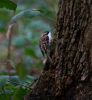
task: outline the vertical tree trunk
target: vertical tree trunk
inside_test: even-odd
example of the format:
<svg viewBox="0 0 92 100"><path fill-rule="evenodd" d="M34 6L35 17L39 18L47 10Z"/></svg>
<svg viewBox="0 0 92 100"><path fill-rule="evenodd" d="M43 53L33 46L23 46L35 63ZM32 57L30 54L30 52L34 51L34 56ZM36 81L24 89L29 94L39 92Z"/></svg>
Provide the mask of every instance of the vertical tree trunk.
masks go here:
<svg viewBox="0 0 92 100"><path fill-rule="evenodd" d="M91 2L90 4L88 0L59 0L59 10L57 16L56 31L52 42L50 56L53 62L53 64L49 62L48 58L47 61L45 65L45 68L42 74L37 82L35 87L34 87L29 95L25 97L25 100L92 100L92 15Z"/></svg>

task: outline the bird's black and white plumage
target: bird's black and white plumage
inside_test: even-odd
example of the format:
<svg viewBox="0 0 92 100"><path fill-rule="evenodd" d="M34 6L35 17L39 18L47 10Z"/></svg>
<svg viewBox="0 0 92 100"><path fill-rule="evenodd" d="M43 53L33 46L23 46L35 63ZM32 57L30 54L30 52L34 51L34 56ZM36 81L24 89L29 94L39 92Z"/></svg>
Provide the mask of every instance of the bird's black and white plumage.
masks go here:
<svg viewBox="0 0 92 100"><path fill-rule="evenodd" d="M51 36L51 32L45 31L47 32L43 32L40 38L40 40L39 45L43 56L45 56L45 53L47 56L48 50L49 50L52 38Z"/></svg>

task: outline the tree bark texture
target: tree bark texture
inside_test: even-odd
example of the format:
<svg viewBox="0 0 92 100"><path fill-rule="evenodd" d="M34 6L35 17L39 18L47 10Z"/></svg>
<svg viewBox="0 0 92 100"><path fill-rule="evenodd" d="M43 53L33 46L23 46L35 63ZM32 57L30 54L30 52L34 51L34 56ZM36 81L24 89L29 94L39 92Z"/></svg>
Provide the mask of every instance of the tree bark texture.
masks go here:
<svg viewBox="0 0 92 100"><path fill-rule="evenodd" d="M36 84L29 94L25 98L25 100L92 100L92 10L91 3L87 0L59 0L59 10L57 16L56 31L54 35L51 47L50 54L49 54L53 62L52 64L49 60L48 58L44 69L44 70L42 74L38 80Z"/></svg>

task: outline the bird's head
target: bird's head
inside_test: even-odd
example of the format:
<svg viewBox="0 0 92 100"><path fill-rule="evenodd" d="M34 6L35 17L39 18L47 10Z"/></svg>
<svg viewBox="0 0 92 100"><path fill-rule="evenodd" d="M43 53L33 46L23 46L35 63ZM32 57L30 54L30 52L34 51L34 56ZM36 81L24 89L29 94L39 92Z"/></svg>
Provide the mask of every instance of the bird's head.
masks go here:
<svg viewBox="0 0 92 100"><path fill-rule="evenodd" d="M51 42L52 36L51 37L51 32L47 31L46 32L45 30L44 35L48 35L49 39L49 42Z"/></svg>
<svg viewBox="0 0 92 100"><path fill-rule="evenodd" d="M47 31L45 31L44 34L49 35L47 36L51 37L51 32Z"/></svg>
<svg viewBox="0 0 92 100"><path fill-rule="evenodd" d="M43 33L47 35L49 35L49 31L44 31Z"/></svg>

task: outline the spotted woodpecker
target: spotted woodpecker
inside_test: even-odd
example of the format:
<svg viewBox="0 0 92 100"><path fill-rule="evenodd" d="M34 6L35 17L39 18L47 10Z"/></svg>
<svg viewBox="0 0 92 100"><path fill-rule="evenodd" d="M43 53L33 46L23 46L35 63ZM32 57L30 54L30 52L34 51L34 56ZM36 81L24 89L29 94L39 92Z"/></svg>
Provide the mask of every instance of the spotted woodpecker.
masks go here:
<svg viewBox="0 0 92 100"><path fill-rule="evenodd" d="M39 45L43 56L47 55L51 44L52 37L51 36L51 32L47 31L46 31L44 32L43 32L40 38Z"/></svg>

